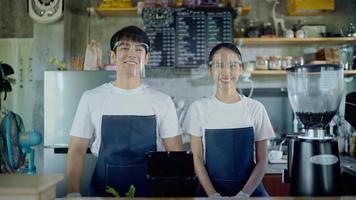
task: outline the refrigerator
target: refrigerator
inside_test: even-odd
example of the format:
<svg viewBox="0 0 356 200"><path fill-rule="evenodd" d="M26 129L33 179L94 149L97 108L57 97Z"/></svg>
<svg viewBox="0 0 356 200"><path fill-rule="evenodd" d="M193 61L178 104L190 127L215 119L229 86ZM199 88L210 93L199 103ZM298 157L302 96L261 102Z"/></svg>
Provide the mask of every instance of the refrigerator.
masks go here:
<svg viewBox="0 0 356 200"><path fill-rule="evenodd" d="M67 180L66 173L66 163L69 140L69 134L80 98L84 91L100 86L101 84L115 80L116 72L102 71L45 71L44 74L44 173L47 174L60 173L65 175L65 179L56 185L56 196L60 198L65 196L67 193L66 184ZM86 154L81 183L81 192L84 197L89 191L90 180L95 167L96 159L92 154L88 153Z"/></svg>

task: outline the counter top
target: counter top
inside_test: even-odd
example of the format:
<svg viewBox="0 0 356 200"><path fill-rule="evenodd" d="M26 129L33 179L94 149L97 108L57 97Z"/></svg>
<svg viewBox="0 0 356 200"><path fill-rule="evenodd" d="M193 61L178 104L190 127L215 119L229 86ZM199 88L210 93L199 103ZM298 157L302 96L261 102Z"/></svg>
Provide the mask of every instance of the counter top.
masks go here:
<svg viewBox="0 0 356 200"><path fill-rule="evenodd" d="M285 168L286 170L287 168L287 164L275 164L269 163L267 169L266 174L282 174Z"/></svg>
<svg viewBox="0 0 356 200"><path fill-rule="evenodd" d="M293 197L254 197L248 198L253 200L255 199L258 200L298 200L313 199L332 200L355 200L356 198L356 196L343 196L339 197ZM108 197L104 198L100 197L83 197L81 198L75 198L77 200L105 200L124 199L130 199L128 198L112 198ZM171 200L199 200L208 199L210 198L168 198ZM168 199L166 198L134 198L137 199L157 200ZM73 199L73 198L59 198L55 200L62 200ZM234 199L232 198L225 198L228 199Z"/></svg>
<svg viewBox="0 0 356 200"><path fill-rule="evenodd" d="M343 171L353 176L356 176L356 157L346 156L341 156L341 167L342 171Z"/></svg>
<svg viewBox="0 0 356 200"><path fill-rule="evenodd" d="M56 174L50 175L36 175L14 174L0 174L0 199L14 199L19 200L24 199L29 200L46 199L55 199L55 184L62 180L64 176L59 174L55 175Z"/></svg>

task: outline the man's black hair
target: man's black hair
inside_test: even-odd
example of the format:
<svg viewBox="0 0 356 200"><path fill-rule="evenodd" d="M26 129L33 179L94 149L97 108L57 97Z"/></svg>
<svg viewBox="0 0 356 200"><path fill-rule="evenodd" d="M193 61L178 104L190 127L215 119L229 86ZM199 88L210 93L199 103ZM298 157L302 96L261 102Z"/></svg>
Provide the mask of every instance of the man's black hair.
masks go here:
<svg viewBox="0 0 356 200"><path fill-rule="evenodd" d="M211 51L209 55L209 60L208 64L210 68L211 64L214 54L219 50L223 48L229 49L230 50L237 54L239 56L241 64L242 64L242 58L240 50L233 44L231 43L221 43L217 45L211 50Z"/></svg>
<svg viewBox="0 0 356 200"><path fill-rule="evenodd" d="M149 48L150 46L150 42L148 37L146 33L141 29L135 26L127 26L116 32L112 37L110 41L110 48L113 52L114 51L116 50L116 46L114 49L114 47L117 42L125 39L126 40L130 40L134 42L144 43L148 45ZM146 49L146 54L148 51L148 49Z"/></svg>

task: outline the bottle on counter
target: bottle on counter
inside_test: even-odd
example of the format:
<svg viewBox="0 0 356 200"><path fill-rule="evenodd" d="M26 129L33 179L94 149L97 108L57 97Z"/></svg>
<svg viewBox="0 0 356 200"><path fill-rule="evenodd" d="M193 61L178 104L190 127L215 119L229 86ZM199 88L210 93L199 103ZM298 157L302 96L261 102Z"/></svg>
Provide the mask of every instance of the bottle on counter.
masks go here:
<svg viewBox="0 0 356 200"><path fill-rule="evenodd" d="M350 151L350 156L355 157L356 157L356 134L352 134L354 135L351 135L350 145L350 149L349 153Z"/></svg>

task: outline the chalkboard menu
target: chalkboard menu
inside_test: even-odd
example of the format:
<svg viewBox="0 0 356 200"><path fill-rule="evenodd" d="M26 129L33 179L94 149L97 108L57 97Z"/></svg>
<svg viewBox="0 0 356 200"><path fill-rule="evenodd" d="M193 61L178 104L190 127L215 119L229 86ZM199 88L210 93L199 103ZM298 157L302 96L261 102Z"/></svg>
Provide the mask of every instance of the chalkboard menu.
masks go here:
<svg viewBox="0 0 356 200"><path fill-rule="evenodd" d="M151 67L171 67L175 66L175 29L172 27L167 26L169 27L151 28L147 28L146 31L148 36L150 40L151 45L149 65Z"/></svg>
<svg viewBox="0 0 356 200"><path fill-rule="evenodd" d="M233 28L233 15L231 9L221 8L197 9L180 8L176 9L168 8L152 8L144 10L143 18L146 32L147 33L151 43L150 60L147 67L158 67L195 68L207 66L209 51L217 44L223 42L232 42Z"/></svg>

